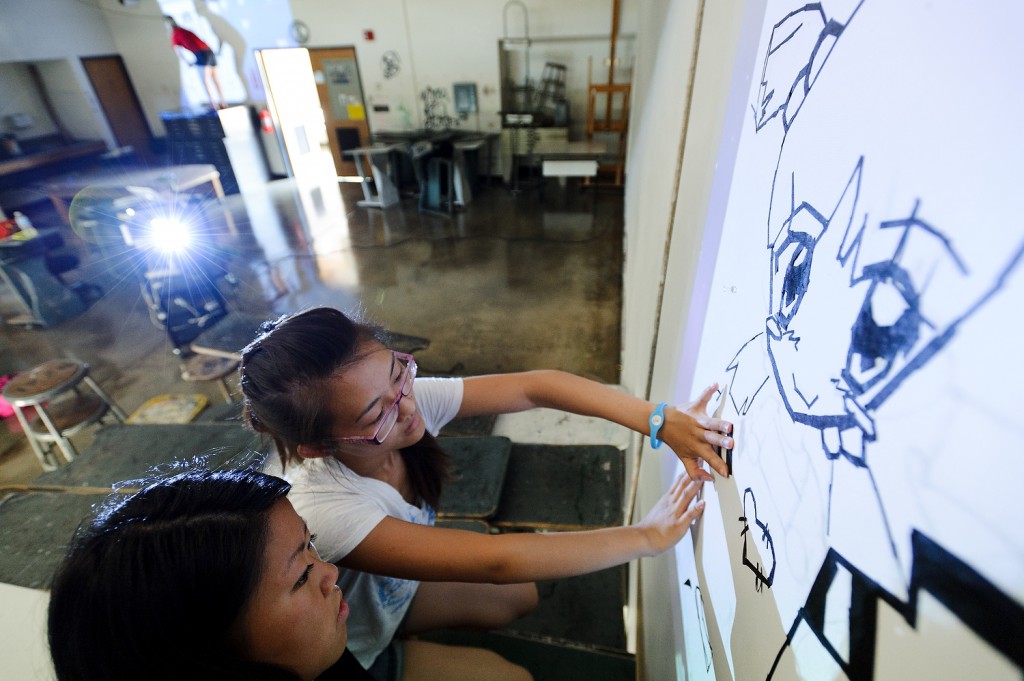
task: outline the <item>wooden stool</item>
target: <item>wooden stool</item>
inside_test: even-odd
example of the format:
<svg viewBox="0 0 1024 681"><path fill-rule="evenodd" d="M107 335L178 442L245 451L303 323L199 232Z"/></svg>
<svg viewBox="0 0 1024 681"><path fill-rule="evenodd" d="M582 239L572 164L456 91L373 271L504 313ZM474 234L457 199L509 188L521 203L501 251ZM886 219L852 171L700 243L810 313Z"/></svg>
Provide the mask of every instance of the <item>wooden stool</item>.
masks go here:
<svg viewBox="0 0 1024 681"><path fill-rule="evenodd" d="M88 364L71 359L62 359L47 362L17 376L4 387L3 396L12 406L34 452L45 471L55 470L58 464L50 446L55 443L69 463L78 454L69 438L88 426L101 420L108 411L121 423L126 418L122 411L88 374ZM36 417L30 420L23 410L34 407ZM80 393L79 384L83 382L91 389L91 393ZM64 397L59 397L68 392L72 393Z"/></svg>
<svg viewBox="0 0 1024 681"><path fill-rule="evenodd" d="M184 381L196 382L217 381L228 404L234 402L231 392L227 384L226 377L235 372L239 364L239 359L201 354L194 354L185 361L181 368L181 376Z"/></svg>

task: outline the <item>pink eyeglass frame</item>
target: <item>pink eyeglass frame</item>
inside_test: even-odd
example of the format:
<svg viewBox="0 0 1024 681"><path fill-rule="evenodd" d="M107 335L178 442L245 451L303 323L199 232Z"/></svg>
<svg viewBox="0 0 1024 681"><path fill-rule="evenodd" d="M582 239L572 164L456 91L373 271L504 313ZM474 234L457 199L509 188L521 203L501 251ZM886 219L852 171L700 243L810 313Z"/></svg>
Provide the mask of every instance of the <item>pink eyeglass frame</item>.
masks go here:
<svg viewBox="0 0 1024 681"><path fill-rule="evenodd" d="M332 438L333 442L356 442L373 445L380 445L390 435L398 421L397 417L391 423L386 433L381 434L381 431L388 422L393 412L397 410L402 399L411 393L413 383L417 374L417 363L412 355L392 350L391 352L394 357L407 363L403 371L401 383L396 398L388 410L384 414L379 425L371 437L351 436Z"/></svg>

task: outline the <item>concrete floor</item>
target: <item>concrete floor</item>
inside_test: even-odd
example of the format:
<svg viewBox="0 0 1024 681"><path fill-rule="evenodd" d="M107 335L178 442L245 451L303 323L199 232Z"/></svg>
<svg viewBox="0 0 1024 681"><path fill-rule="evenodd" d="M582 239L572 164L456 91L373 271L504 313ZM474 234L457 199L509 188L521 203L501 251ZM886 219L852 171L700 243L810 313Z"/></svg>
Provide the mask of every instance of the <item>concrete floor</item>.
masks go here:
<svg viewBox="0 0 1024 681"><path fill-rule="evenodd" d="M383 210L356 206L362 194L359 184L337 183L328 173L314 178L277 180L226 199L240 233L229 241L229 268L239 282L230 291L230 307L270 317L316 304L356 309L393 331L429 339L430 346L416 354L424 373L462 375L556 367L610 383L618 382L622 261L622 192L564 187L549 179L546 186L513 193L500 186L484 188L471 203L450 218L418 212L415 198L407 195L399 206ZM166 393L204 393L214 405L222 400L215 385L187 383L179 377L179 362L164 331L151 321L134 276L111 267L97 249L66 231L68 244L78 251L84 264L71 278L97 283L105 294L83 314L49 329L0 325L0 374L22 371L54 357L73 357L89 362L92 375L129 414L150 397ZM12 416L0 426L0 484L31 481L42 472ZM23 210L40 226L59 224L44 201ZM0 290L0 316L7 320L21 311L11 291ZM80 451L89 445L92 427L73 438ZM220 221L218 207L206 204L206 215Z"/></svg>

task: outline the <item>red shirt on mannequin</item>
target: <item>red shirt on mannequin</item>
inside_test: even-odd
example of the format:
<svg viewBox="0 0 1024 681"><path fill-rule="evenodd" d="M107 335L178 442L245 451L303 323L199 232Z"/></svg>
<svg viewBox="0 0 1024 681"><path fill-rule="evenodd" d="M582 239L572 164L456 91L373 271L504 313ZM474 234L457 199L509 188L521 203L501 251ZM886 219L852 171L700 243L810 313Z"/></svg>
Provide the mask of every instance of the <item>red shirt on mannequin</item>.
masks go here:
<svg viewBox="0 0 1024 681"><path fill-rule="evenodd" d="M194 33L186 29L179 26L172 27L171 40L172 46L179 46L195 54L205 51L212 51L208 44L207 44Z"/></svg>

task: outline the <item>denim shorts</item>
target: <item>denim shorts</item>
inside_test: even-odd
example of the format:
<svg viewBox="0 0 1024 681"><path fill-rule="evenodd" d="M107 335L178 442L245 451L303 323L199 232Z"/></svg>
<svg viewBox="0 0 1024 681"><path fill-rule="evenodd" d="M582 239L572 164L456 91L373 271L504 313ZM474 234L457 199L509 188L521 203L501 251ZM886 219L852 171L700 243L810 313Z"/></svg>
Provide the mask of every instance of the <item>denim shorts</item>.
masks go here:
<svg viewBox="0 0 1024 681"><path fill-rule="evenodd" d="M216 54L211 50L204 50L195 54L196 59L195 66L217 66Z"/></svg>

